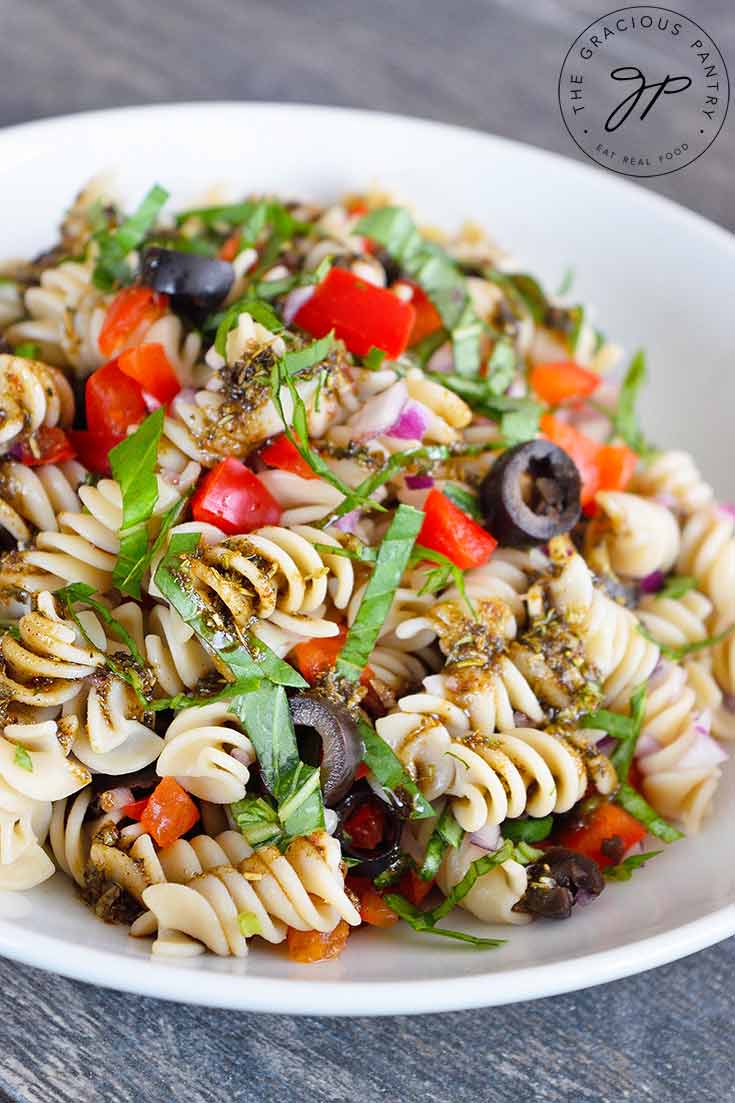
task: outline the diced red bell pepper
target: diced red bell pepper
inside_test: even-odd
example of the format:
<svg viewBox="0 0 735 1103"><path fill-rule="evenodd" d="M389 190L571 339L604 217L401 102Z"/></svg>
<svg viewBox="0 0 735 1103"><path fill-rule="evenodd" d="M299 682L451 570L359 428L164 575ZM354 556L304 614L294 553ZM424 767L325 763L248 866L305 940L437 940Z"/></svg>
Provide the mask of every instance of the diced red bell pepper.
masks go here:
<svg viewBox="0 0 735 1103"><path fill-rule="evenodd" d="M113 360L97 370L87 380L85 391L86 412L88 428L93 433L105 435L118 441L125 437L129 427L140 423L149 413L139 384L119 369L117 361Z"/></svg>
<svg viewBox="0 0 735 1103"><path fill-rule="evenodd" d="M345 948L351 929L344 919L340 921L332 932L325 933L313 930L305 931L299 931L292 927L288 927L287 938L287 946L289 959L298 963L309 964L339 956Z"/></svg>
<svg viewBox="0 0 735 1103"><path fill-rule="evenodd" d="M377 799L366 801L344 822L344 831L350 836L353 846L359 849L370 851L374 850L383 838L385 826L385 813Z"/></svg>
<svg viewBox="0 0 735 1103"><path fill-rule="evenodd" d="M296 324L315 337L323 337L333 329L338 338L342 339L350 351L359 356L364 356L374 347L382 349L391 360L401 355L407 346L415 317L414 307L400 299L392 292L369 283L345 268L333 267L311 296L300 308L294 318Z"/></svg>
<svg viewBox="0 0 735 1103"><path fill-rule="evenodd" d="M26 466L33 467L48 464L58 464L74 458L76 454L74 446L63 429L56 427L48 427L42 425L33 433L32 441L23 441L11 454L16 455L20 462Z"/></svg>
<svg viewBox="0 0 735 1103"><path fill-rule="evenodd" d="M98 341L99 348L103 356L111 357L121 350L139 327L146 323L150 325L165 314L168 308L168 296L150 288L135 286L122 289L116 296L108 308Z"/></svg>
<svg viewBox="0 0 735 1103"><path fill-rule="evenodd" d="M101 475L111 475L109 452L125 437L119 436L111 436L105 433L98 433L87 430L69 430L69 437L79 460L88 470Z"/></svg>
<svg viewBox="0 0 735 1103"><path fill-rule="evenodd" d="M359 900L359 910L362 921L367 924L381 928L387 928L393 926L399 921L399 917L386 903L381 895L368 878L351 875L347 877L347 886Z"/></svg>
<svg viewBox="0 0 735 1103"><path fill-rule="evenodd" d="M359 780L366 777L370 773L369 768L365 762L361 762L358 766L355 775L355 780Z"/></svg>
<svg viewBox="0 0 735 1103"><path fill-rule="evenodd" d="M218 251L218 258L228 262L232 262L238 254L241 238L241 233L239 230L234 232L227 238Z"/></svg>
<svg viewBox="0 0 735 1103"><path fill-rule="evenodd" d="M417 542L425 547L441 553L462 569L480 566L487 562L497 546L496 539L466 514L439 490L432 487L423 506L425 516Z"/></svg>
<svg viewBox="0 0 735 1103"><path fill-rule="evenodd" d="M535 363L530 374L530 385L534 392L545 402L553 407L565 401L587 397L599 386L601 380L598 374L583 367L572 361Z"/></svg>
<svg viewBox="0 0 735 1103"><path fill-rule="evenodd" d="M603 868L617 864L621 858L615 855L616 848L622 854L641 841L646 835L645 827L620 806L610 801L603 800L586 815L583 824L560 829L554 836L554 842L580 853L594 860ZM604 852L603 846L605 842L609 844L610 854Z"/></svg>
<svg viewBox="0 0 735 1103"><path fill-rule="evenodd" d="M638 462L638 455L626 445L605 445L600 448L597 458L597 463L599 474L599 490L625 490L629 484Z"/></svg>
<svg viewBox="0 0 735 1103"><path fill-rule="evenodd" d="M163 778L153 791L140 818L141 825L159 847L169 846L193 827L200 817L199 809L190 796L174 778L168 776Z"/></svg>
<svg viewBox="0 0 735 1103"><path fill-rule="evenodd" d="M157 342L142 344L121 353L117 359L118 366L123 373L138 383L142 390L151 395L162 405L166 405L181 391L181 386L166 353L163 345Z"/></svg>
<svg viewBox="0 0 735 1103"><path fill-rule="evenodd" d="M419 906L429 894L434 886L434 880L425 880L419 876L415 870L411 868L404 873L399 882L399 892L407 899L416 906Z"/></svg>
<svg viewBox="0 0 735 1103"><path fill-rule="evenodd" d="M305 479L318 479L319 477L299 453L296 447L284 433L271 440L259 453L260 457L268 466L295 474Z"/></svg>
<svg viewBox="0 0 735 1103"><path fill-rule="evenodd" d="M541 430L546 437L568 454L578 468L582 484L581 491L581 502L583 506L592 502L600 486L600 473L597 460L601 448L600 444L579 431L572 426L551 414L544 414L540 420Z"/></svg>
<svg viewBox="0 0 735 1103"><path fill-rule="evenodd" d="M143 798L125 805L122 808L122 812L127 818L140 821L147 806L150 798L147 796Z"/></svg>
<svg viewBox="0 0 735 1103"><path fill-rule="evenodd" d="M247 533L266 525L279 524L282 512L278 503L257 476L238 460L230 457L221 462L203 477L192 499L192 513L194 520L213 524L232 535Z"/></svg>
<svg viewBox="0 0 735 1103"><path fill-rule="evenodd" d="M422 288L413 281L402 279L392 286L393 291L403 286L411 289L412 295L409 301L415 310L415 317L408 343L409 347L413 346L443 326L442 319L436 308Z"/></svg>
<svg viewBox="0 0 735 1103"><path fill-rule="evenodd" d="M301 674L310 685L314 685L333 668L346 640L347 630L345 626L341 625L338 635L330 637L322 637L309 639L295 645L292 649L290 656ZM374 673L368 665L361 674L360 683L366 685Z"/></svg>

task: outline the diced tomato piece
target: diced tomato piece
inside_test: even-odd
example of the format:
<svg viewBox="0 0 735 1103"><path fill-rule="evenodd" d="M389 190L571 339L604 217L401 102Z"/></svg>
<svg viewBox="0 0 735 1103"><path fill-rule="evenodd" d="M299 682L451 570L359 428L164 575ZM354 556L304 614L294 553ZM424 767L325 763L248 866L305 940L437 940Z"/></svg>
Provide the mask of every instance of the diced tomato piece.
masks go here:
<svg viewBox="0 0 735 1103"><path fill-rule="evenodd" d="M147 796L139 800L127 804L122 807L122 811L125 816L136 821L140 821L145 810L149 802L149 797Z"/></svg>
<svg viewBox="0 0 735 1103"><path fill-rule="evenodd" d="M239 250L241 238L241 233L239 230L232 233L225 241L220 248L218 254L219 259L229 262L233 261L237 255Z"/></svg>
<svg viewBox="0 0 735 1103"><path fill-rule="evenodd" d="M414 282L406 279L402 279L392 286L393 291L403 286L411 289L412 294L409 300L415 311L415 317L408 343L409 347L416 344L432 333L441 328L443 324L442 319L436 308L422 288Z"/></svg>
<svg viewBox="0 0 735 1103"><path fill-rule="evenodd" d="M316 337L323 337L332 330L355 355L364 356L374 347L381 348L392 360L401 355L407 346L415 317L414 307L400 299L392 292L369 283L344 268L332 267L323 281L319 284L311 297L300 307L294 319L297 325Z"/></svg>
<svg viewBox="0 0 735 1103"><path fill-rule="evenodd" d="M344 823L344 830L351 837L352 845L358 849L371 851L375 849L383 838L385 826L385 812L376 798L361 805Z"/></svg>
<svg viewBox="0 0 735 1103"><path fill-rule="evenodd" d="M422 545L444 555L462 569L483 565L488 561L497 545L496 539L438 490L432 487L424 503L424 519L417 542Z"/></svg>
<svg viewBox="0 0 735 1103"><path fill-rule="evenodd" d="M192 513L194 520L214 524L230 535L247 533L266 525L274 525L279 523L282 511L278 503L257 476L238 460L228 457L207 473L201 481L192 499Z"/></svg>
<svg viewBox="0 0 735 1103"><path fill-rule="evenodd" d="M89 376L85 389L86 412L88 428L91 432L122 440L127 434L128 428L141 422L149 414L140 385L119 369L117 361L112 360Z"/></svg>
<svg viewBox="0 0 735 1103"><path fill-rule="evenodd" d="M12 453L26 466L32 467L54 463L62 463L75 457L76 451L70 439L62 429L57 427L48 427L42 425L36 431L30 440L22 442Z"/></svg>
<svg viewBox="0 0 735 1103"><path fill-rule="evenodd" d="M200 817L200 813L196 804L175 778L168 776L163 778L153 791L140 818L141 825L159 847L169 846L193 827Z"/></svg>
<svg viewBox="0 0 735 1103"><path fill-rule="evenodd" d="M587 397L599 386L601 379L598 374L583 367L572 361L535 363L530 374L530 386L540 398L551 406L555 406L567 400Z"/></svg>
<svg viewBox="0 0 735 1103"><path fill-rule="evenodd" d="M347 887L358 897L360 915L363 922L372 926L383 928L392 927L399 919L398 915L388 906L381 895L368 878L350 875L347 879Z"/></svg>
<svg viewBox="0 0 735 1103"><path fill-rule="evenodd" d="M150 288L135 286L122 289L116 296L108 308L98 341L99 348L103 356L112 357L123 348L136 331L145 324L151 324L166 313L168 306L168 296Z"/></svg>
<svg viewBox="0 0 735 1103"><path fill-rule="evenodd" d="M600 475L597 458L601 448L600 444L560 419L550 414L544 414L540 420L541 431L551 441L567 453L578 468L582 482L581 495L582 506L592 502L600 484Z"/></svg>
<svg viewBox="0 0 735 1103"><path fill-rule="evenodd" d="M312 930L306 931L299 931L292 927L288 927L287 938L288 955L291 960L299 963L308 964L314 963L339 956L345 948L351 929L344 919L340 921L332 932L326 933Z"/></svg>
<svg viewBox="0 0 735 1103"><path fill-rule="evenodd" d="M121 371L139 384L142 390L151 395L162 405L166 405L181 391L181 386L166 353L163 345L157 342L143 344L125 351L118 356L117 362Z"/></svg>
<svg viewBox="0 0 735 1103"><path fill-rule="evenodd" d="M346 626L342 625L337 636L315 638L304 641L294 646L291 652L290 657L295 663L299 671L310 685L314 685L333 668L346 640L347 632ZM372 670L368 665L361 674L360 683L365 686L374 675Z"/></svg>
<svg viewBox="0 0 735 1103"><path fill-rule="evenodd" d="M560 845L576 851L594 860L603 868L616 864L620 859L614 855L615 840L620 840L621 853L625 853L631 847L642 841L646 834L645 827L620 806L610 801L604 800L595 806L587 815L582 825L563 828L555 833L554 841ZM603 849L603 845L612 839L610 856Z"/></svg>
<svg viewBox="0 0 735 1103"><path fill-rule="evenodd" d="M101 475L111 475L111 470L109 454L113 447L122 440L124 436L114 436L104 433L98 433L87 430L69 430L69 437L79 460L88 470Z"/></svg>
<svg viewBox="0 0 735 1103"><path fill-rule="evenodd" d="M358 766L355 775L355 780L359 780L366 777L370 773L369 768L365 762L361 762Z"/></svg>
<svg viewBox="0 0 735 1103"><path fill-rule="evenodd" d="M599 490L625 490L630 482L638 462L638 456L634 451L625 445L605 445L600 448L597 458L597 464L599 472Z"/></svg>
<svg viewBox="0 0 735 1103"><path fill-rule="evenodd" d="M367 213L368 207L366 200L361 196L353 196L345 201L345 208L348 213L353 216L361 216Z"/></svg>
<svg viewBox="0 0 735 1103"><path fill-rule="evenodd" d="M260 457L268 466L293 473L305 479L318 479L319 477L299 453L296 447L285 434L281 434L268 443L259 453Z"/></svg>
<svg viewBox="0 0 735 1103"><path fill-rule="evenodd" d="M428 895L434 886L434 880L425 880L419 876L415 870L411 868L404 873L399 882L399 890L402 895L416 906L420 905Z"/></svg>

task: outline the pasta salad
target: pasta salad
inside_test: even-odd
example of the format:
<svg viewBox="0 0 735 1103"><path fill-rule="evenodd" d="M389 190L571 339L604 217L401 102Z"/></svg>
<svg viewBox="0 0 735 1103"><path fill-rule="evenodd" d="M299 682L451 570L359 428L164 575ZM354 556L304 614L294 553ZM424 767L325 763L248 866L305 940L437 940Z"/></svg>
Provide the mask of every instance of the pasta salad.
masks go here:
<svg viewBox="0 0 735 1103"><path fill-rule="evenodd" d="M699 828L709 809L735 728L735 509L718 503L687 452L656 448L642 432L635 405L647 371L642 351L627 362L571 295L571 276L552 294L470 223L449 237L376 192L350 196L330 206L263 195L166 214L167 191L157 184L128 215L92 183L65 214L56 245L35 259L7 261L0 279L0 592L3 606L0 642L0 889L24 892L61 870L100 919L124 923L161 955L245 955L252 940L282 944L296 963L334 958L358 926L410 925L421 937L442 936L480 949L501 946L497 930L474 934L450 925L457 906L490 925L568 918L613 881L627 881L663 848Z"/></svg>

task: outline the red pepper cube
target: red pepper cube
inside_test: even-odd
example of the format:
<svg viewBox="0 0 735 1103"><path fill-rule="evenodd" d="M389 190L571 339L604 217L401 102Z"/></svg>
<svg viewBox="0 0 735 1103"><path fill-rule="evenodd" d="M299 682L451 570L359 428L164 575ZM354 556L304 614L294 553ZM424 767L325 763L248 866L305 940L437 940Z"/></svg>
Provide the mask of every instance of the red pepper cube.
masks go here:
<svg viewBox="0 0 735 1103"><path fill-rule="evenodd" d="M373 347L382 349L391 360L401 355L407 347L415 318L414 306L403 301L391 291L371 284L344 268L333 267L308 300L301 307L293 319L297 325L315 337L322 337L333 330L353 354L364 357Z"/></svg>
<svg viewBox="0 0 735 1103"><path fill-rule="evenodd" d="M162 344L155 342L142 344L127 350L119 355L117 362L121 371L135 381L143 391L155 398L162 405L166 405L182 390L179 381Z"/></svg>
<svg viewBox="0 0 735 1103"><path fill-rule="evenodd" d="M282 512L280 506L257 476L238 460L231 457L222 461L203 477L192 499L192 513L194 520L213 524L231 535L247 533L266 525L279 524Z"/></svg>
<svg viewBox="0 0 735 1103"><path fill-rule="evenodd" d="M126 435L129 428L140 423L147 417L148 411L140 385L119 369L117 361L113 360L97 370L88 378L85 389L87 424L90 432L122 440Z"/></svg>
<svg viewBox="0 0 735 1103"><path fill-rule="evenodd" d="M464 569L480 566L486 563L497 546L497 540L439 491L434 487L429 493L424 504L424 520L416 543L442 554L458 567Z"/></svg>
<svg viewBox="0 0 735 1103"><path fill-rule="evenodd" d="M200 817L199 809L187 792L173 777L164 777L154 790L149 799L140 819L141 825L159 847L169 846L193 827Z"/></svg>

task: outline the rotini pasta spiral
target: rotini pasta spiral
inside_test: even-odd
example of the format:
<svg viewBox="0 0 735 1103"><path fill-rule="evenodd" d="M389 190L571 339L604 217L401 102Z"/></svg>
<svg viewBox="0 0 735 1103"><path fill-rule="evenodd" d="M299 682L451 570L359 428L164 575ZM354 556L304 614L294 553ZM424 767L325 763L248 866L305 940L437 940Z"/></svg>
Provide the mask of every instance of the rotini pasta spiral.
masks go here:
<svg viewBox="0 0 735 1103"><path fill-rule="evenodd" d="M675 648L703 640L707 638L707 623L712 611L712 604L706 596L693 589L678 599L653 595L647 595L642 598L637 609L638 618L652 635L660 644Z"/></svg>
<svg viewBox="0 0 735 1103"><path fill-rule="evenodd" d="M36 531L57 531L57 516L63 512L74 512L82 509L77 490L86 475L85 469L75 461L71 460L58 465L50 464L32 468L17 462L7 460L0 462L0 526L6 530L19 546L29 543Z"/></svg>
<svg viewBox="0 0 735 1103"><path fill-rule="evenodd" d="M10 789L32 800L46 802L60 799L80 789L90 781L90 773L69 751L71 743L63 720L58 723L49 720L37 723L7 724L0 738L0 777Z"/></svg>
<svg viewBox="0 0 735 1103"><path fill-rule="evenodd" d="M590 526L587 541L588 556L592 560L600 543L613 571L623 577L640 579L658 570L665 573L673 566L679 553L680 539L678 524L670 510L654 501L630 493L607 491L599 491L595 500L600 512Z"/></svg>
<svg viewBox="0 0 735 1103"><path fill-rule="evenodd" d="M9 786L4 780L0 779L0 890L21 891L34 887L52 875L54 868L43 848L51 817L51 805L49 801L35 800L23 795Z"/></svg>
<svg viewBox="0 0 735 1103"><path fill-rule="evenodd" d="M729 627L735 622L735 519L730 510L715 506L710 506L692 514L686 522L682 532L678 569L679 573L695 577L700 588L714 604L714 610L709 626L713 633Z"/></svg>
<svg viewBox="0 0 735 1103"><path fill-rule="evenodd" d="M641 465L634 476L633 489L639 494L655 498L663 504L679 509L683 514L688 515L709 505L713 498L713 490L702 477L690 455L684 451L670 450L658 454L647 463Z"/></svg>
<svg viewBox="0 0 735 1103"><path fill-rule="evenodd" d="M147 660L154 672L158 685L165 696L172 696L194 688L198 683L215 669L211 658L202 646L191 627L185 623L175 611L167 606L156 605L151 612L148 621L150 631L145 638L145 652Z"/></svg>
<svg viewBox="0 0 735 1103"><path fill-rule="evenodd" d="M156 764L158 776L175 776L181 785L194 795L211 803L228 804L241 799L245 794L249 773L248 767L255 759L255 752L249 738L239 730L237 719L229 710L226 702L218 702L186 709L179 713L166 730L164 746Z"/></svg>
<svg viewBox="0 0 735 1103"><path fill-rule="evenodd" d="M71 423L74 410L74 400L71 388L64 376L54 368L40 362L2 353L0 357L0 452L6 453L14 443L31 438L36 431L42 427L66 426Z"/></svg>
<svg viewBox="0 0 735 1103"><path fill-rule="evenodd" d="M298 930L331 931L342 918L351 925L359 925L361 917L345 892L340 863L340 848L337 841L322 832L294 840L282 856L276 848L267 847L246 858L237 866L219 865L194 877L185 884L165 883L152 885L142 893L143 902L155 916L160 930L180 932L201 943L218 955L243 956L247 951L247 943L238 923L238 915L245 913L254 916L263 937L272 942L283 941L287 925Z"/></svg>
<svg viewBox="0 0 735 1103"><path fill-rule="evenodd" d="M530 922L531 916L513 911L513 907L521 898L527 889L527 876L525 867L513 860L509 860L479 878L471 889L460 902L460 906L486 923L500 923L520 925ZM467 872L472 862L484 857L485 851L471 842L469 838L465 838L460 847L448 850L438 872L437 883L445 896L455 887Z"/></svg>
<svg viewBox="0 0 735 1103"><path fill-rule="evenodd" d="M90 850L93 825L84 821L93 798L92 786L87 786L75 795L73 799L66 797L54 802L50 821L49 842L57 866L81 887L85 885L85 873Z"/></svg>

